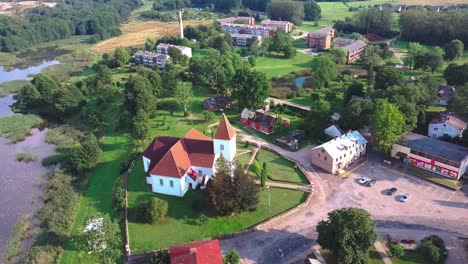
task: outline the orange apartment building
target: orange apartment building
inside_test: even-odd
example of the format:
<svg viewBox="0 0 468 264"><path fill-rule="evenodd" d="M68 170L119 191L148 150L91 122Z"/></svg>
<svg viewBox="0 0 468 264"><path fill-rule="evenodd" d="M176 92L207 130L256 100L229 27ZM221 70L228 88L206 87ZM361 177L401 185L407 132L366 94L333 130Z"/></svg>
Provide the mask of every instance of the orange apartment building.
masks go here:
<svg viewBox="0 0 468 264"><path fill-rule="evenodd" d="M364 41L352 39L340 38L336 38L333 43L334 48L344 48L347 54L347 58L346 63L349 64L354 62L358 60L361 56L364 50L367 45Z"/></svg>
<svg viewBox="0 0 468 264"><path fill-rule="evenodd" d="M329 49L331 46L334 36L335 31L333 27L328 27L312 32L310 32L307 37L307 46L311 48L324 49Z"/></svg>

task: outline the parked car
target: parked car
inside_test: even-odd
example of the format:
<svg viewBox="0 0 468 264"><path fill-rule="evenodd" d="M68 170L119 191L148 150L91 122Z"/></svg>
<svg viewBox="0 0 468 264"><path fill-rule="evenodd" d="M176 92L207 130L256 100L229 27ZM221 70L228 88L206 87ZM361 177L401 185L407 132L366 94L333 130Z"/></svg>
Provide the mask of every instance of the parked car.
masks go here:
<svg viewBox="0 0 468 264"><path fill-rule="evenodd" d="M391 196L392 195L397 192L397 188L393 187L389 189L388 189L386 194Z"/></svg>
<svg viewBox="0 0 468 264"><path fill-rule="evenodd" d="M409 200L410 196L411 195L406 193L402 195L401 195L399 199L400 202L405 202Z"/></svg>
<svg viewBox="0 0 468 264"><path fill-rule="evenodd" d="M358 184L364 184L372 179L368 178L369 177L361 177L358 182L360 183Z"/></svg>
<svg viewBox="0 0 468 264"><path fill-rule="evenodd" d="M366 186L371 187L376 183L376 180L374 179L372 179L366 182Z"/></svg>

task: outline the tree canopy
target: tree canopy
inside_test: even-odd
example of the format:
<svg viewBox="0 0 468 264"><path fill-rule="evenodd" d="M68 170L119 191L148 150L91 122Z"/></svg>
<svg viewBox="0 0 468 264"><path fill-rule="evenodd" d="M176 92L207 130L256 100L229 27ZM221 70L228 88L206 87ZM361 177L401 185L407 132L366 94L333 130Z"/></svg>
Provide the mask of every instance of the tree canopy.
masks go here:
<svg viewBox="0 0 468 264"><path fill-rule="evenodd" d="M328 214L328 220L323 220L319 222L316 228L318 233L318 237L317 242L324 248L331 250L334 256L338 257L338 262L345 264L367 263L369 249L373 246L378 237L376 227L368 212L359 208L344 208L333 211Z"/></svg>
<svg viewBox="0 0 468 264"><path fill-rule="evenodd" d="M232 80L232 84L233 94L236 98L238 102L239 109L247 108L252 109L256 109L261 106L262 106L265 100L268 96L271 88L265 74L261 72L255 70L251 70L247 68L242 68L236 72Z"/></svg>
<svg viewBox="0 0 468 264"><path fill-rule="evenodd" d="M403 115L398 109L395 105L390 104L387 100L381 99L376 100L374 112L371 116L371 122L373 127L372 134L372 138L375 145L376 149L382 152L387 153L391 150L392 146L405 131L405 120Z"/></svg>
<svg viewBox="0 0 468 264"><path fill-rule="evenodd" d="M271 0L266 7L266 11L270 19L274 20L278 20L289 21L295 24L301 24L303 20L304 16L304 7L303 3L298 2L290 0Z"/></svg>
<svg viewBox="0 0 468 264"><path fill-rule="evenodd" d="M328 56L316 56L312 61L312 70L313 78L312 80L315 87L320 89L328 85L329 82L333 80L337 77L337 71L335 62Z"/></svg>

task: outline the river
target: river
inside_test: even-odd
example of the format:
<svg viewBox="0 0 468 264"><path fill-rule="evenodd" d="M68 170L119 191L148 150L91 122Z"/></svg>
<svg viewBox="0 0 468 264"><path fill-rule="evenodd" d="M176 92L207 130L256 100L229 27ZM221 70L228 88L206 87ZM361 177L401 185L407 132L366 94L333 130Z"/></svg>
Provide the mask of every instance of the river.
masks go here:
<svg viewBox="0 0 468 264"><path fill-rule="evenodd" d="M5 138L0 137L0 183L0 199L2 210L0 210L0 263L3 263L5 250L13 227L22 215L34 213L43 203L39 197L42 193L42 185L45 181L45 175L48 170L41 165L41 160L54 152L56 146L45 143L44 139L48 129L40 130L36 128L31 130L31 135L24 140L15 144L9 144ZM51 61L44 61L42 64L24 69L17 69L7 72L0 65L0 83L17 80L26 80L30 79L30 75L39 73L42 69L58 63L58 61L55 60ZM14 102L14 96L11 94L0 99L0 117L10 116L14 114L11 110L11 106ZM16 155L19 153L32 153L37 155L37 160L29 163L16 161Z"/></svg>

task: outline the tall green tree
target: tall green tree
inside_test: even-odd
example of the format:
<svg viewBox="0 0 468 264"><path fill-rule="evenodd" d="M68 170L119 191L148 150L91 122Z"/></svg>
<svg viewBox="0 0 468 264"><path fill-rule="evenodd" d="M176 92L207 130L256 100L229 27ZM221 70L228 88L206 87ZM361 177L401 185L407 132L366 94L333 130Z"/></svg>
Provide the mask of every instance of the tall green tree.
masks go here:
<svg viewBox="0 0 468 264"><path fill-rule="evenodd" d="M361 82L357 81L353 81L348 87L345 94L345 98L344 101L346 106L349 102L352 96L364 97L365 93L364 89L364 85Z"/></svg>
<svg viewBox="0 0 468 264"><path fill-rule="evenodd" d="M392 66L386 66L379 69L376 74L375 81L375 89L379 89L383 90L386 89L391 86L402 86L404 82L404 80L403 73L398 69Z"/></svg>
<svg viewBox="0 0 468 264"><path fill-rule="evenodd" d="M330 121L331 110L331 106L327 101L323 100L317 100L311 108L311 110L308 114L304 120L303 125L306 134L312 138L317 139L324 135L324 130L328 125Z"/></svg>
<svg viewBox="0 0 468 264"><path fill-rule="evenodd" d="M445 70L443 74L445 79L449 85L453 85L460 86L464 85L468 83L468 63L464 63L463 65L458 65L454 63L450 63L448 67Z"/></svg>
<svg viewBox="0 0 468 264"><path fill-rule="evenodd" d="M351 22L354 28L354 31L362 34L369 33L373 33L382 36L390 36L394 34L392 29L394 26L393 11L389 8L385 8L381 10L374 8L362 8L352 17Z"/></svg>
<svg viewBox="0 0 468 264"><path fill-rule="evenodd" d="M328 85L329 82L333 80L337 77L337 72L336 65L330 57L326 56L316 56L312 61L312 72L313 78L312 80L315 87L320 89Z"/></svg>
<svg viewBox="0 0 468 264"><path fill-rule="evenodd" d="M190 101L192 100L193 96L192 84L189 82L178 82L176 88L174 96L181 105L183 108L184 112L184 116L188 116L189 107L190 105Z"/></svg>
<svg viewBox="0 0 468 264"><path fill-rule="evenodd" d="M132 134L135 139L140 140L144 140L149 137L150 133L149 118L148 114L142 110L138 110L134 118L133 119Z"/></svg>
<svg viewBox="0 0 468 264"><path fill-rule="evenodd" d="M125 48L119 47L114 51L113 60L113 64L118 67L122 67L126 65L129 61L131 57L130 55Z"/></svg>
<svg viewBox="0 0 468 264"><path fill-rule="evenodd" d="M407 55L403 58L403 62L408 66L411 68L413 67L415 62L415 58L426 51L426 48L420 44L419 43L411 42L410 42L408 46Z"/></svg>
<svg viewBox="0 0 468 264"><path fill-rule="evenodd" d="M343 48L332 48L328 50L328 53L331 59L337 64L344 64L346 63L347 53Z"/></svg>
<svg viewBox="0 0 468 264"><path fill-rule="evenodd" d="M318 233L318 237L317 242L324 248L331 250L334 256L338 257L338 263L349 264L362 264L366 263L369 255L369 251L376 241L378 237L377 233L376 226L368 212L359 208L344 208L333 211L328 214L328 220L323 220L319 222L316 228Z"/></svg>
<svg viewBox="0 0 468 264"><path fill-rule="evenodd" d="M232 79L232 83L233 95L237 98L238 102L239 109L247 108L251 109L255 109L261 106L269 94L271 89L270 84L267 79L265 74L261 72L244 68L237 71Z"/></svg>
<svg viewBox="0 0 468 264"><path fill-rule="evenodd" d="M79 142L79 146L76 147L70 150L68 154L68 163L71 169L76 172L82 172L90 169L94 167L98 162L100 158L102 151L99 145L97 138L92 134L87 134L81 138Z"/></svg>
<svg viewBox="0 0 468 264"><path fill-rule="evenodd" d="M35 106L40 98L40 94L35 85L29 83L26 85L18 92L15 105L19 107L20 109L24 109Z"/></svg>
<svg viewBox="0 0 468 264"><path fill-rule="evenodd" d="M156 197L153 197L147 201L143 206L143 216L146 222L152 224L158 223L162 222L165 218L167 214L168 210L168 205L167 201L160 199Z"/></svg>
<svg viewBox="0 0 468 264"><path fill-rule="evenodd" d="M370 124L370 117L373 112L373 102L369 99L359 99L351 101L345 108L342 118L340 120L341 127L344 129L349 129L354 130L359 129L365 126Z"/></svg>
<svg viewBox="0 0 468 264"><path fill-rule="evenodd" d="M392 146L405 131L405 120L403 114L399 111L397 107L389 103L387 100L380 99L376 100L374 113L371 117L371 121L373 129L372 132L372 138L375 145L376 149L384 153L388 153L391 150Z"/></svg>
<svg viewBox="0 0 468 264"><path fill-rule="evenodd" d="M301 25L304 17L304 4L290 0L272 0L266 5L266 10L269 18L273 20L278 20L289 21L295 24Z"/></svg>
<svg viewBox="0 0 468 264"><path fill-rule="evenodd" d="M155 108L156 97L153 94L150 82L144 77L139 75L135 75L130 77L125 87L124 94L124 101L123 105L126 110L133 116L140 110L145 112L149 114L153 112Z"/></svg>
<svg viewBox="0 0 468 264"><path fill-rule="evenodd" d="M310 0L304 3L304 19L310 21L316 21L320 19L321 17L321 9L319 5L314 1L312 0Z"/></svg>
<svg viewBox="0 0 468 264"><path fill-rule="evenodd" d="M445 45L444 49L445 53L445 59L450 60L452 60L457 59L463 57L464 47L464 43L457 39L455 39Z"/></svg>

